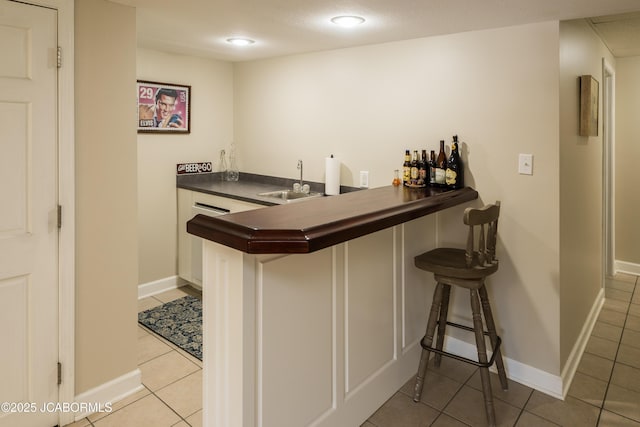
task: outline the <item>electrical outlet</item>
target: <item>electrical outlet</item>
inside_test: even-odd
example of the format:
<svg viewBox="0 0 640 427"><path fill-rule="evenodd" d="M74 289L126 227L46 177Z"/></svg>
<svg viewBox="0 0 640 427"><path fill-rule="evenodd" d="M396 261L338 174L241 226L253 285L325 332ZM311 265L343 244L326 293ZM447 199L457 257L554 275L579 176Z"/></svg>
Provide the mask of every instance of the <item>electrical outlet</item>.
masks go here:
<svg viewBox="0 0 640 427"><path fill-rule="evenodd" d="M533 154L519 154L518 170L519 174L532 175L533 173Z"/></svg>
<svg viewBox="0 0 640 427"><path fill-rule="evenodd" d="M368 188L369 186L369 172L367 171L360 171L360 188Z"/></svg>

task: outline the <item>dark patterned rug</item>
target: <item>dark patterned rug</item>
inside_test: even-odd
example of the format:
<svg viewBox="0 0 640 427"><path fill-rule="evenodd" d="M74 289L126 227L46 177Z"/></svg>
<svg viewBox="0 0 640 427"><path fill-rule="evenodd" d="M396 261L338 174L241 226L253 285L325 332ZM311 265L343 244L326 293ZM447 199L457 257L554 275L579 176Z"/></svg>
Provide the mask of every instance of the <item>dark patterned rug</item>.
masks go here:
<svg viewBox="0 0 640 427"><path fill-rule="evenodd" d="M202 360L202 301L195 297L189 295L154 308L138 313L138 319L139 323L201 360Z"/></svg>

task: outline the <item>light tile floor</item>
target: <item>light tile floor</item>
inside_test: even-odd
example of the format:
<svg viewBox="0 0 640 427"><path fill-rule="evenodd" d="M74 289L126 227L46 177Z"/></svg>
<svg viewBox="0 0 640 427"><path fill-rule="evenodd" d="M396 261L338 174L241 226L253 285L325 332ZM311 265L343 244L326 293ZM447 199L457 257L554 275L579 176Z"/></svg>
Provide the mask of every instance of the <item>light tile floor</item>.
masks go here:
<svg viewBox="0 0 640 427"><path fill-rule="evenodd" d="M491 375L498 426L566 426L570 427L609 426L640 426L640 280L634 276L621 274L606 282L605 303L594 328L566 399L561 401L517 383L509 382L509 392L502 392L496 376ZM107 415L93 415L70 426L76 427L97 427L114 426L123 427L202 426L202 362L140 326L138 357L145 389L114 405L114 411ZM411 398L412 381L408 382L360 427L486 426L478 368L444 357L441 368L429 370L421 403L414 403ZM140 311L183 296L187 293L198 294L189 288L182 288L139 301Z"/></svg>
<svg viewBox="0 0 640 427"><path fill-rule="evenodd" d="M102 427L202 427L202 362L161 337L138 325L138 365L142 373L143 390L113 405L113 411L109 414L94 414L68 426L70 427L85 427L89 426ZM140 300L138 301L138 310L143 311L189 294L200 297L199 292L189 287L183 287Z"/></svg>
<svg viewBox="0 0 640 427"><path fill-rule="evenodd" d="M563 402L525 386L509 381L509 392L502 391L497 376L492 374L492 385L498 426L567 426L572 427L609 426L631 426L640 427L640 280L635 276L621 274L606 281L605 302L579 365L567 397ZM421 404L416 404L411 400L413 380L409 381L366 422L363 427L440 426L485 426L486 422L478 368L444 357L441 369L429 369Z"/></svg>

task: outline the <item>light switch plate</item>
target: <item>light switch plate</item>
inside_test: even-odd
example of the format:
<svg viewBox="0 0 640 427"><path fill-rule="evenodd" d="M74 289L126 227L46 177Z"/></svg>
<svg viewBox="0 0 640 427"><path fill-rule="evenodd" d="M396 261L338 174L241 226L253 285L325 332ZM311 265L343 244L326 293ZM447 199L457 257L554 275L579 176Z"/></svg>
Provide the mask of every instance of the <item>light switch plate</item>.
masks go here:
<svg viewBox="0 0 640 427"><path fill-rule="evenodd" d="M360 171L360 188L368 188L369 186L369 172L367 171Z"/></svg>
<svg viewBox="0 0 640 427"><path fill-rule="evenodd" d="M533 173L533 154L519 154L518 169L519 174L532 175Z"/></svg>

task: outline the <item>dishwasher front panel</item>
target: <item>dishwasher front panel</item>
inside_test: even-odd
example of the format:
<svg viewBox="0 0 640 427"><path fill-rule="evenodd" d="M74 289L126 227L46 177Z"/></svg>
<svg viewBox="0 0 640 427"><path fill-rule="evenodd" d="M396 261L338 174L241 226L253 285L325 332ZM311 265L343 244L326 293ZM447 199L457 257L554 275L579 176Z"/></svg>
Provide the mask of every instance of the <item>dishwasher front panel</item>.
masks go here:
<svg viewBox="0 0 640 427"><path fill-rule="evenodd" d="M201 288L202 288L203 264L202 255L202 238L191 235L191 275L193 283ZM200 214L212 217L223 215L229 213L230 210L198 202L195 202L191 209L192 217L198 214Z"/></svg>

